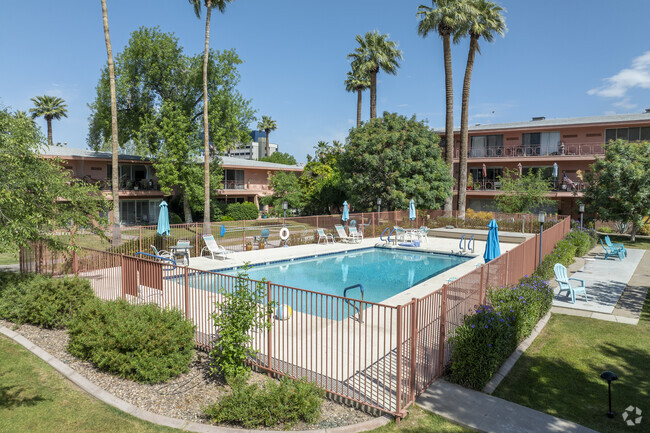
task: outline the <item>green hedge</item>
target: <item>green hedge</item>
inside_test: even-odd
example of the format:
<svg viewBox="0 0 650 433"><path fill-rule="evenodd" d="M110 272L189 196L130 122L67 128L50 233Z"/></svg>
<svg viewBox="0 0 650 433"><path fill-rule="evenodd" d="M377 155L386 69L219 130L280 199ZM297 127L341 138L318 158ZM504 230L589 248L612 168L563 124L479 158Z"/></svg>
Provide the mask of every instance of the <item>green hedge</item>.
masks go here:
<svg viewBox="0 0 650 433"><path fill-rule="evenodd" d="M234 203L228 204L227 209L226 207L225 217L229 218L232 220L254 220L258 218L259 214L259 209L254 203L250 202L246 202L242 203Z"/></svg>
<svg viewBox="0 0 650 433"><path fill-rule="evenodd" d="M255 383L248 385L244 377L240 376L229 382L233 391L222 398L216 403L204 409L204 413L215 422L241 425L246 428L253 428L262 426L270 427L282 424L289 428L299 421L310 423L315 422L319 417L324 392L305 379L295 380L285 377L279 382L269 380L262 387Z"/></svg>
<svg viewBox="0 0 650 433"><path fill-rule="evenodd" d="M194 326L179 310L161 310L157 305L134 305L122 300L105 302L98 299L87 304L68 325L70 340L67 350L73 355L93 363L101 370L110 372L125 378L144 383L155 383L164 381L187 371L194 354Z"/></svg>
<svg viewBox="0 0 650 433"><path fill-rule="evenodd" d="M95 298L94 293L88 281L77 277L67 278L59 278L30 274L1 273L0 278L0 317L19 324L27 323L46 328L62 328L90 301Z"/></svg>
<svg viewBox="0 0 650 433"><path fill-rule="evenodd" d="M554 250L543 259L541 265L535 270L534 274L540 276L545 279L549 279L554 277L554 267L557 262L567 266L574 262L574 258L576 255L577 249L576 245L572 244L570 240L564 239L557 243Z"/></svg>

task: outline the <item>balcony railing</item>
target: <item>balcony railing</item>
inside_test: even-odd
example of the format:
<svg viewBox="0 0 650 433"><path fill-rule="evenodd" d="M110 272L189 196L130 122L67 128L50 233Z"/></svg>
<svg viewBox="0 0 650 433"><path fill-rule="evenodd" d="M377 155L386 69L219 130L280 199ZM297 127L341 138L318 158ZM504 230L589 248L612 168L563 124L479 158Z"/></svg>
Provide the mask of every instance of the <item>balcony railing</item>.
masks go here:
<svg viewBox="0 0 650 433"><path fill-rule="evenodd" d="M479 148L470 149L468 153L468 158L492 158L535 157L566 156L585 156L604 155L604 145L601 143L580 143L576 144L566 144L558 146L556 150L550 152L538 145L530 145L511 147L501 147ZM455 157L459 158L459 149L455 149Z"/></svg>
<svg viewBox="0 0 650 433"><path fill-rule="evenodd" d="M552 192L580 192L587 188L588 183L578 179L563 180L565 181L559 180L554 181L549 179L549 185ZM501 182L497 180L483 179L482 180L473 182L471 185L467 184L467 190L480 191L496 191L501 189Z"/></svg>
<svg viewBox="0 0 650 433"><path fill-rule="evenodd" d="M245 189L245 185L243 181L234 181L230 180L232 181L224 181L224 188L222 189L231 190L243 190Z"/></svg>
<svg viewBox="0 0 650 433"><path fill-rule="evenodd" d="M160 191L160 185L155 180L149 179L143 179L138 181L131 179L122 179L119 184L119 190L124 191L139 190ZM103 191L112 191L112 183L111 179L94 179L86 176L81 179L84 182L96 185Z"/></svg>

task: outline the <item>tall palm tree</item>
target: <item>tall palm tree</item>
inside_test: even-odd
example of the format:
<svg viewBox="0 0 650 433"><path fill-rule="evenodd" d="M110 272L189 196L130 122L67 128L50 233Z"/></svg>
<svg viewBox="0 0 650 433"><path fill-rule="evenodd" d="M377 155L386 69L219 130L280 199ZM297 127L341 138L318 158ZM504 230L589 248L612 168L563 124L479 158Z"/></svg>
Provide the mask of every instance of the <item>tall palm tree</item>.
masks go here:
<svg viewBox="0 0 650 433"><path fill-rule="evenodd" d="M388 34L381 35L377 30L366 33L364 37L357 35L356 40L359 45L354 52L346 56L357 64L359 69L370 76L370 119L376 118L376 93L377 74L381 71L394 75L396 75L399 64L399 60L403 60L402 53L397 47L397 43L393 41L388 40Z"/></svg>
<svg viewBox="0 0 650 433"><path fill-rule="evenodd" d="M476 51L480 54L479 39L482 38L488 42L492 42L495 34L504 35L507 30L504 17L500 14L506 10L495 3L485 0L470 0L473 11L466 25L466 29L470 37L470 43L463 85L461 117L460 171L459 178L459 188L458 205L459 217L464 218L466 206L467 170L468 134L468 109L471 79Z"/></svg>
<svg viewBox="0 0 650 433"><path fill-rule="evenodd" d="M205 40L203 70L203 112L204 134L204 217L203 233L210 234L210 199L211 195L210 184L210 155L208 117L208 75L209 43L211 14L212 8L217 8L221 13L225 12L226 5L233 2L235 0L204 0L204 4L206 8ZM195 14L200 20L201 0L188 0L190 4L194 7Z"/></svg>
<svg viewBox="0 0 650 433"><path fill-rule="evenodd" d="M33 118L40 117L44 117L47 123L48 139L48 145L53 146L52 131L52 120L59 120L63 117L67 117L67 106L62 98L55 97L51 96L43 95L31 99L35 106L35 108L30 108L29 110Z"/></svg>
<svg viewBox="0 0 650 433"><path fill-rule="evenodd" d="M117 107L116 98L115 71L109 29L106 0L101 0L104 32L108 60L109 82L111 103L112 145L112 169L111 180L113 204L112 220L113 230L113 240L114 244L120 244L120 233L119 229L120 223L119 190L118 141Z"/></svg>
<svg viewBox="0 0 650 433"><path fill-rule="evenodd" d="M443 52L445 76L446 104L445 138L446 142L445 151L445 161L449 166L450 174L453 179L454 171L453 167L454 147L453 100L453 82L451 48L451 37L454 36L454 43L458 43L471 9L466 0L432 0L432 6L419 5L417 15L420 19L417 32L420 36L425 37L432 32L436 32L443 41ZM444 201L444 210L448 213L452 212L453 193Z"/></svg>
<svg viewBox="0 0 650 433"><path fill-rule="evenodd" d="M260 131L264 130L266 134L266 157L270 157L270 132L277 129L277 125L275 121L269 116L262 116L262 120L258 123L257 127Z"/></svg>
<svg viewBox="0 0 650 433"><path fill-rule="evenodd" d="M347 72L347 77L345 81L346 91L351 92L357 92L357 127L359 127L361 123L362 97L362 92L366 90L370 87L370 79L366 74L353 64L352 67L352 71Z"/></svg>

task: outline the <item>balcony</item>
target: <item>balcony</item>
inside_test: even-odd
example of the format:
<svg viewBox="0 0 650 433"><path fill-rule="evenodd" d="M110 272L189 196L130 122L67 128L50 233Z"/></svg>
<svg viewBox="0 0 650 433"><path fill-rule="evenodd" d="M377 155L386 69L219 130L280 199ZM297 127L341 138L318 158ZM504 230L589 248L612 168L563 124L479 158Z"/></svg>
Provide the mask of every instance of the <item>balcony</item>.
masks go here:
<svg viewBox="0 0 650 433"><path fill-rule="evenodd" d="M223 190L243 190L247 188L245 188L245 184L243 181L228 180L224 182Z"/></svg>
<svg viewBox="0 0 650 433"><path fill-rule="evenodd" d="M588 183L578 179L573 179L569 178L569 180L555 180L557 181L549 180L549 184L551 192L566 192L570 193L577 192L579 193L584 191L588 187ZM501 184L498 180L486 179L481 179L483 180L473 182L473 185L467 185L467 190L476 192L483 191L493 192L501 189Z"/></svg>
<svg viewBox="0 0 650 433"><path fill-rule="evenodd" d="M160 191L160 185L155 180L149 179L136 180L132 179L121 179L119 186L119 191L136 191L140 190L145 191ZM112 183L111 179L94 179L88 176L86 176L81 179L84 182L96 185L103 191L112 191Z"/></svg>
<svg viewBox="0 0 650 433"><path fill-rule="evenodd" d="M468 153L468 158L509 158L532 157L554 157L575 156L588 157L598 155L604 155L604 144L600 143L579 143L577 144L566 144L558 146L557 151L549 152L540 145L511 146L470 149ZM455 158L459 158L459 149L455 149Z"/></svg>

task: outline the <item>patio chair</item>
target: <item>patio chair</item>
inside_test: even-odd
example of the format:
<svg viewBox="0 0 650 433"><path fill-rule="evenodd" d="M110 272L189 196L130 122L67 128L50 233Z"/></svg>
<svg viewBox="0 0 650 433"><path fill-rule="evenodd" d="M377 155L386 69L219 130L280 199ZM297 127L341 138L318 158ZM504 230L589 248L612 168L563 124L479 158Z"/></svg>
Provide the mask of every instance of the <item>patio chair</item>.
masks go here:
<svg viewBox="0 0 650 433"><path fill-rule="evenodd" d="M268 243L268 239L270 235L270 230L266 228L261 230L261 232L259 236L254 236L254 243L259 244L257 243L261 243L265 245Z"/></svg>
<svg viewBox="0 0 650 433"><path fill-rule="evenodd" d="M177 247L188 247L184 249L178 249L173 253L177 257L183 257L184 262L189 265L190 259L190 248L189 248L191 244L189 240L178 240L176 246Z"/></svg>
<svg viewBox="0 0 650 433"><path fill-rule="evenodd" d="M232 252L217 244L215 240L213 235L202 235L203 239L206 245L201 252L201 257L205 251L210 253L213 259L217 256L221 256L222 258L227 259L227 255L232 253Z"/></svg>
<svg viewBox="0 0 650 433"><path fill-rule="evenodd" d="M395 233L395 237L398 243L399 242L406 242L407 234L406 230L403 228L395 225L394 229Z"/></svg>
<svg viewBox="0 0 650 433"><path fill-rule="evenodd" d="M349 236L355 239L360 243L363 239L363 232L358 230L356 226L350 226L348 230L349 230Z"/></svg>
<svg viewBox="0 0 650 433"><path fill-rule="evenodd" d="M329 233L325 233L324 229L320 228L317 228L318 238L318 244L320 244L321 240L324 240L327 245L331 239L331 243L335 243L334 237L333 235Z"/></svg>
<svg viewBox="0 0 650 433"><path fill-rule="evenodd" d="M560 290L558 293L558 295L564 291L571 295L572 303L575 304L575 297L576 293L582 293L585 295L585 299L588 303L585 284L584 280L576 278L569 278L567 275L567 271L566 267L559 263L556 263L554 267L555 278L558 283ZM578 281L581 284L577 286L571 286L570 280Z"/></svg>
<svg viewBox="0 0 650 433"><path fill-rule="evenodd" d="M336 227L335 228L340 241L343 242L349 242L347 243L353 242L357 242L357 239L350 236L345 232L345 228L342 225L338 224L334 226Z"/></svg>
<svg viewBox="0 0 650 433"><path fill-rule="evenodd" d="M621 243L612 243L611 240L607 234L605 237L605 242L609 248L617 248L623 251L625 257L627 257L627 252L624 245Z"/></svg>
<svg viewBox="0 0 650 433"><path fill-rule="evenodd" d="M600 242L605 252L605 256L604 258L605 260L609 258L611 256L618 256L619 260L622 261L624 257L624 255L623 250L622 250L618 248L612 248L607 246L603 243L603 239L601 237Z"/></svg>
<svg viewBox="0 0 650 433"><path fill-rule="evenodd" d="M418 236L419 239L427 243L428 243L428 233L430 230L429 228L425 226L421 226L419 229Z"/></svg>
<svg viewBox="0 0 650 433"><path fill-rule="evenodd" d="M150 245L151 248L154 253L155 256L160 257L174 261L174 256L171 252L164 250L158 250L154 245Z"/></svg>

